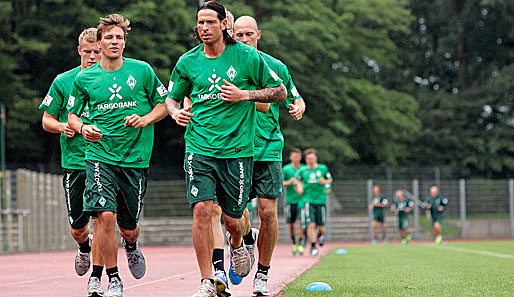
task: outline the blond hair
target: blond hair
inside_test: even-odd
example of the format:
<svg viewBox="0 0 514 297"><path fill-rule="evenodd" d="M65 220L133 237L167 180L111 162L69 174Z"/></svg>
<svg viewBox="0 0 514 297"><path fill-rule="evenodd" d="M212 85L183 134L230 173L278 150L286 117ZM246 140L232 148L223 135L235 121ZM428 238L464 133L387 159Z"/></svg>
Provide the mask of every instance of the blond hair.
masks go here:
<svg viewBox="0 0 514 297"><path fill-rule="evenodd" d="M80 46L82 41L84 41L85 39L86 42L93 43L97 41L97 29L93 27L91 27L82 31L78 38L78 45Z"/></svg>
<svg viewBox="0 0 514 297"><path fill-rule="evenodd" d="M313 154L317 156L315 157L319 156L317 154L317 150L313 148L311 148L304 151L304 156L306 156L310 154Z"/></svg>
<svg viewBox="0 0 514 297"><path fill-rule="evenodd" d="M234 17L232 13L230 11L226 10L227 27L228 30L233 30L234 28Z"/></svg>
<svg viewBox="0 0 514 297"><path fill-rule="evenodd" d="M104 18L100 18L100 23L97 28L97 39L100 40L103 32L115 26L117 26L124 30L124 39L126 40L128 33L128 32L131 28L130 27L130 21L123 16L119 14L111 14Z"/></svg>

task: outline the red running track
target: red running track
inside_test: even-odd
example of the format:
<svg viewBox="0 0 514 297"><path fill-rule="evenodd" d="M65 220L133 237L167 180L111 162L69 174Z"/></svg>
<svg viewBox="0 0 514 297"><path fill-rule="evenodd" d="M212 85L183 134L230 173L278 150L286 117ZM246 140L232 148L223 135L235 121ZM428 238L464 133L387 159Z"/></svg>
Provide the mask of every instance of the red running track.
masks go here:
<svg viewBox="0 0 514 297"><path fill-rule="evenodd" d="M55 251L57 252L27 253L0 255L0 296L11 297L42 297L46 296L57 297L87 296L87 283L90 271L83 277L77 276L74 270L74 258L77 251ZM147 271L145 276L139 280L134 279L128 269L124 249L119 249L118 265L124 286L124 297L191 296L196 290L200 282L200 276L193 247L148 247L142 246L141 249L147 261ZM273 296L281 296L281 292L285 284L291 281L317 263L320 259L307 256L291 256L290 244L278 244L273 256L268 286ZM255 269L239 286L230 285L233 296L252 296L252 281L255 273ZM319 254L323 255L336 246L348 245L348 243L328 243L321 250ZM105 272L101 282L105 291L107 286L107 278ZM228 268L228 258L224 264Z"/></svg>

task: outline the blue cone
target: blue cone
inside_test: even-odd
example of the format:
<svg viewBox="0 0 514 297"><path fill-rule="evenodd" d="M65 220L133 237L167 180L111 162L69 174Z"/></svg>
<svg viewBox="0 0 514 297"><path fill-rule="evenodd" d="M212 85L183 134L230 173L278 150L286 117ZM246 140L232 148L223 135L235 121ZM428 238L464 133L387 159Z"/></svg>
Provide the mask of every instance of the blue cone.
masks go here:
<svg viewBox="0 0 514 297"><path fill-rule="evenodd" d="M323 282L316 282L309 284L306 289L306 291L332 291L332 288L327 284Z"/></svg>
<svg viewBox="0 0 514 297"><path fill-rule="evenodd" d="M338 249L337 252L338 255L343 255L347 254L347 251L344 249Z"/></svg>

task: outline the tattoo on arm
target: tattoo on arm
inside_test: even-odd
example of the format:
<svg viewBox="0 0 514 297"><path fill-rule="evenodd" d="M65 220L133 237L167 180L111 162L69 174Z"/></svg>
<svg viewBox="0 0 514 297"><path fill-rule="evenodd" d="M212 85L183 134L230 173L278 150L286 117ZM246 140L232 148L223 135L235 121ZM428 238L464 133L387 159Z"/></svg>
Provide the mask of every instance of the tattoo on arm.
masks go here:
<svg viewBox="0 0 514 297"><path fill-rule="evenodd" d="M253 90L249 91L249 93L250 101L257 102L268 103L285 100L287 93L287 91L283 85L283 84L278 85L280 86L267 88L260 90Z"/></svg>

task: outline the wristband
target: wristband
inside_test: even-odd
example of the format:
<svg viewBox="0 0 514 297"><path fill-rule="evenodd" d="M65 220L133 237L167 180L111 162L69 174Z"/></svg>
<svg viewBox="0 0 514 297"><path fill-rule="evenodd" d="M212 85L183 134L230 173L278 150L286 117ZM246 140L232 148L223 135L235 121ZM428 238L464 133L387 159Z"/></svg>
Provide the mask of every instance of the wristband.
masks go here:
<svg viewBox="0 0 514 297"><path fill-rule="evenodd" d="M85 124L82 124L82 125L80 129L80 133L82 136L82 130Z"/></svg>

